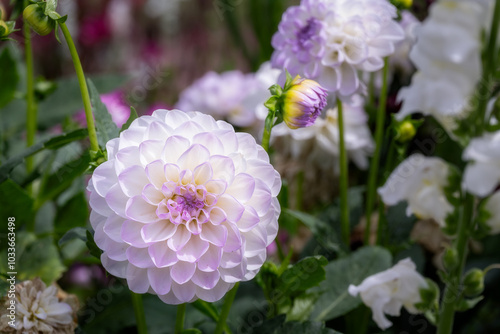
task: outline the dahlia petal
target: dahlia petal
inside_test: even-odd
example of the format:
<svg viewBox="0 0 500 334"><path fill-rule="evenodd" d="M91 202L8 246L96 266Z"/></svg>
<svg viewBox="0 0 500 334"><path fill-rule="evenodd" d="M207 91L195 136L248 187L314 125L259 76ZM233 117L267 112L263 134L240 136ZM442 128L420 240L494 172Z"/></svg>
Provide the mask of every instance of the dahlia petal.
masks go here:
<svg viewBox="0 0 500 334"><path fill-rule="evenodd" d="M160 300L167 304L172 305L178 305L184 303L178 299L174 294L171 287L169 292L163 295L159 295L157 296L161 299Z"/></svg>
<svg viewBox="0 0 500 334"><path fill-rule="evenodd" d="M179 225L177 229L175 234L169 239L167 243L169 248L176 252L183 248L189 240L191 236L191 234L183 225Z"/></svg>
<svg viewBox="0 0 500 334"><path fill-rule="evenodd" d="M250 231L242 233L245 241L245 256L252 256L258 253L263 249L267 248L267 241L265 235L265 229L264 231L259 227L261 226L257 226Z"/></svg>
<svg viewBox="0 0 500 334"><path fill-rule="evenodd" d="M225 192L227 187L227 183L225 181L221 180L209 180L205 185L206 190L211 193L216 195L220 195L224 193Z"/></svg>
<svg viewBox="0 0 500 334"><path fill-rule="evenodd" d="M152 185L153 184L159 191L162 187L162 186L166 181L166 179L164 171L164 162L160 160L157 160L150 163L145 167L145 171L148 178Z"/></svg>
<svg viewBox="0 0 500 334"><path fill-rule="evenodd" d="M94 190L92 188L89 198L89 204L93 211L99 213L100 215L107 216L113 213L113 211L109 206L105 200ZM92 219L91 222L92 224Z"/></svg>
<svg viewBox="0 0 500 334"><path fill-rule="evenodd" d="M149 268L154 266L154 265L153 261L152 261L147 248L141 248L129 247L126 252L127 259L128 259L130 263L139 268Z"/></svg>
<svg viewBox="0 0 500 334"><path fill-rule="evenodd" d="M91 179L95 190L101 197L105 197L107 193L114 184L116 184L117 179L116 174L114 170L114 163L111 161L106 161L97 167L94 171Z"/></svg>
<svg viewBox="0 0 500 334"><path fill-rule="evenodd" d="M169 164L165 164L164 169L164 174L166 178L166 180L174 182L178 182L180 177L180 173L181 173L180 169L177 164L173 164L167 163Z"/></svg>
<svg viewBox="0 0 500 334"><path fill-rule="evenodd" d="M224 147L220 139L214 134L210 132L205 132L197 134L193 138L193 144L200 144L207 148L211 156L212 155L216 155L223 154L224 152Z"/></svg>
<svg viewBox="0 0 500 334"><path fill-rule="evenodd" d="M146 134L145 139L154 140L164 141L172 132L173 131L168 125L163 122L153 122L151 123L150 123L146 132Z"/></svg>
<svg viewBox="0 0 500 334"><path fill-rule="evenodd" d="M144 133L145 133L144 129L140 128L133 127L129 127L127 130L120 133L119 142L119 151L122 151L130 147L138 147L138 146L142 141L144 137Z"/></svg>
<svg viewBox="0 0 500 334"><path fill-rule="evenodd" d="M106 195L105 199L111 209L117 214L123 217L126 217L125 210L127 203L129 199L123 192L119 184L114 184L116 185L112 186Z"/></svg>
<svg viewBox="0 0 500 334"><path fill-rule="evenodd" d="M250 270L257 270L261 268L267 257L267 252L265 249L253 256L245 258L247 259L247 269Z"/></svg>
<svg viewBox="0 0 500 334"><path fill-rule="evenodd" d="M228 233L226 242L223 248L225 252L232 252L241 249L243 243L241 235L239 229L233 224L226 224L226 226Z"/></svg>
<svg viewBox="0 0 500 334"><path fill-rule="evenodd" d="M158 110L154 112L159 112L161 111L161 115L157 114L158 115L152 114L157 117L166 121L168 120L168 124L174 129L178 127L184 123L190 120L190 118L185 112L175 109L174 110Z"/></svg>
<svg viewBox="0 0 500 334"><path fill-rule="evenodd" d="M268 185L272 185L275 181L275 176L276 176L274 168L268 163L264 161L255 159L247 160L247 166L246 173L251 175L255 178L260 179L264 184Z"/></svg>
<svg viewBox="0 0 500 334"><path fill-rule="evenodd" d="M126 277L126 272L128 264L128 262L126 261L116 261L109 258L106 252L105 252L101 254L101 262L104 267L108 272L114 276L122 278Z"/></svg>
<svg viewBox="0 0 500 334"><path fill-rule="evenodd" d="M159 220L161 221L154 222L150 224L146 224L142 227L141 231L141 235L143 239L146 243L156 242L160 242L166 240L170 238L174 235L177 230L177 225L174 224L167 220Z"/></svg>
<svg viewBox="0 0 500 334"><path fill-rule="evenodd" d="M116 153L115 166L116 175L118 175L124 170L129 167L136 165L141 166L139 148L134 146L133 146L122 149Z"/></svg>
<svg viewBox="0 0 500 334"><path fill-rule="evenodd" d="M149 281L147 275L147 270L139 268L131 264L127 265L126 277L128 286L130 290L136 293L141 294L146 293L149 289Z"/></svg>
<svg viewBox="0 0 500 334"><path fill-rule="evenodd" d="M195 298L196 289L196 285L190 281L189 281L184 284L181 285L174 282L172 282L172 290L174 294L179 300L181 303L185 303L190 302Z"/></svg>
<svg viewBox="0 0 500 334"><path fill-rule="evenodd" d="M216 271L219 266L221 259L222 254L223 252L222 248L211 245L210 246L206 253L203 255L201 257L197 263L197 268L202 271L207 272L209 272Z"/></svg>
<svg viewBox="0 0 500 334"><path fill-rule="evenodd" d="M210 210L209 215L211 223L215 225L219 225L225 221L226 221L227 217L225 211L220 208L215 206Z"/></svg>
<svg viewBox="0 0 500 334"><path fill-rule="evenodd" d="M243 258L243 253L241 249L238 249L232 252L224 252L221 259L220 267L225 268L232 268L238 265L242 262Z"/></svg>
<svg viewBox="0 0 500 334"><path fill-rule="evenodd" d="M200 238L205 241L207 241L214 245L219 247L223 247L226 242L227 238L227 227L220 225L216 226L216 225L205 224L202 228L202 232L200 234Z"/></svg>
<svg viewBox="0 0 500 334"><path fill-rule="evenodd" d="M144 188L142 192L142 198L148 203L152 205L158 205L165 197L163 193L159 190L157 189L155 185L151 184L147 184Z"/></svg>
<svg viewBox="0 0 500 334"><path fill-rule="evenodd" d="M189 281L192 277L196 269L196 265L197 264L184 261L179 261L171 267L170 274L173 281L179 284L183 284Z"/></svg>
<svg viewBox="0 0 500 334"><path fill-rule="evenodd" d="M90 214L90 220L92 228L95 230L99 224L103 223L106 221L107 217L100 214L97 211L93 210L92 210ZM110 211L110 215L111 214L114 212Z"/></svg>
<svg viewBox="0 0 500 334"><path fill-rule="evenodd" d="M215 287L210 289L205 289L201 287L196 287L196 295L201 299L208 302L214 302L220 300L234 285L235 284L228 283L221 280L219 280Z"/></svg>
<svg viewBox="0 0 500 334"><path fill-rule="evenodd" d="M142 227L143 229L144 224L130 220L126 220L122 225L121 233L121 237L123 241L137 248L144 248L150 246L143 239L141 233Z"/></svg>
<svg viewBox="0 0 500 334"><path fill-rule="evenodd" d="M107 219L104 225L103 226L103 230L106 234L108 237L117 242L123 242L122 238L121 237L121 229L123 224L125 220L121 217L114 214L111 214Z"/></svg>
<svg viewBox="0 0 500 334"><path fill-rule="evenodd" d="M197 166L193 172L193 177L196 184L200 185L204 184L212 178L213 174L212 168L210 164L211 163L206 162Z"/></svg>
<svg viewBox="0 0 500 334"><path fill-rule="evenodd" d="M156 209L157 207L148 203L140 196L135 196L130 198L127 203L125 212L128 218L140 222L146 223L150 223L158 221L159 219L156 213Z"/></svg>
<svg viewBox="0 0 500 334"><path fill-rule="evenodd" d="M158 295L163 295L168 293L171 289L171 284L172 282L170 274L170 268L148 268L148 278L152 288Z"/></svg>
<svg viewBox="0 0 500 334"><path fill-rule="evenodd" d="M253 207L249 206L245 206L245 210L242 215L240 219L239 221L238 219L237 225L240 231L245 232L249 231L250 230L261 221L261 219Z"/></svg>
<svg viewBox="0 0 500 334"><path fill-rule="evenodd" d="M245 209L243 205L232 196L227 194L225 194L218 198L216 205L223 210L226 214L228 220L232 222L238 222L241 217Z"/></svg>
<svg viewBox="0 0 500 334"><path fill-rule="evenodd" d="M238 141L235 133L232 129L230 130L217 130L212 133L216 136L217 136L224 146L224 153L227 154L238 151Z"/></svg>
<svg viewBox="0 0 500 334"><path fill-rule="evenodd" d="M203 132L203 128L197 123L193 121L189 121L184 123L174 130L173 134L176 135L181 135L185 137L190 140L192 139L194 135L198 133Z"/></svg>
<svg viewBox="0 0 500 334"><path fill-rule="evenodd" d="M206 253L209 247L209 242L202 240L198 237L192 236L186 245L186 246L177 252L177 256L180 261L190 262L193 263L197 261L204 253Z"/></svg>
<svg viewBox="0 0 500 334"><path fill-rule="evenodd" d="M121 242L123 243L116 242L112 240L108 237L105 242L105 246L102 249L106 251L109 258L116 261L123 261L127 259L126 255L126 251L128 247L130 247L127 243Z"/></svg>
<svg viewBox="0 0 500 334"><path fill-rule="evenodd" d="M199 287L200 287L204 289L211 289L215 287L219 280L220 276L219 272L217 271L209 272L205 272L197 270L194 274L191 280L194 283Z"/></svg>
<svg viewBox="0 0 500 334"><path fill-rule="evenodd" d="M232 268L220 268L219 270L221 279L226 282L229 283L235 283L242 280L244 278L246 271L246 267L244 263L241 263L236 266Z"/></svg>
<svg viewBox="0 0 500 334"><path fill-rule="evenodd" d="M198 219L191 219L191 220L185 223L185 225L187 229L191 234L196 235L200 234L201 232L201 227L199 223L198 224Z"/></svg>
<svg viewBox="0 0 500 334"><path fill-rule="evenodd" d="M232 183L225 192L230 195L231 195L241 202L245 202L250 199L254 191L255 187L255 182L254 178L250 175L245 173L241 173L236 175Z"/></svg>
<svg viewBox="0 0 500 334"><path fill-rule="evenodd" d="M162 158L165 162L170 163L176 163L180 156L188 149L190 145L190 141L186 138L182 136L171 136L166 140L164 148L162 154Z"/></svg>
<svg viewBox="0 0 500 334"><path fill-rule="evenodd" d="M165 139L161 140L148 140L143 142L139 145L140 159L141 163L145 166L152 162L157 160L161 153L165 145ZM156 122L152 124L157 124Z"/></svg>
<svg viewBox="0 0 500 334"><path fill-rule="evenodd" d="M245 203L248 206L252 206L256 211L260 215L264 215L269 210L271 203L272 196L268 187L264 183L259 180L256 180L256 187L253 195L251 199Z"/></svg>
<svg viewBox="0 0 500 334"><path fill-rule="evenodd" d="M213 173L213 179L215 180L220 179L218 180L223 180L227 182L227 184L231 184L234 178L235 173L235 169L233 161L229 157L216 155L210 157L209 161L212 167Z"/></svg>
<svg viewBox="0 0 500 334"><path fill-rule="evenodd" d="M151 258L156 267L161 268L165 267L169 267L173 265L178 262L177 254L173 251L163 243L154 243L148 247L148 251Z"/></svg>
<svg viewBox="0 0 500 334"><path fill-rule="evenodd" d="M106 150L108 158L108 162L110 160L112 160L115 158L117 151L118 153L119 138L115 138L110 140L106 143Z"/></svg>
<svg viewBox="0 0 500 334"><path fill-rule="evenodd" d="M199 165L207 161L210 156L210 152L203 145L197 144L193 144L190 148L179 157L177 163L180 167L184 169L193 170Z"/></svg>
<svg viewBox="0 0 500 334"><path fill-rule="evenodd" d="M149 180L143 167L135 165L126 169L119 174L118 178L118 182L124 194L129 197L133 197L141 194L143 189L145 185L149 184Z"/></svg>

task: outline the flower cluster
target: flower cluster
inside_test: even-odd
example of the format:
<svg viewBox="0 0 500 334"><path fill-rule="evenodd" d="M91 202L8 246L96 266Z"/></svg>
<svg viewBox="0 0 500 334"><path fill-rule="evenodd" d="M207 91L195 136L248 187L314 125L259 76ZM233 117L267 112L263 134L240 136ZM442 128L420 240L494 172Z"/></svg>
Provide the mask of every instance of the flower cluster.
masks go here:
<svg viewBox="0 0 500 334"><path fill-rule="evenodd" d="M396 118L401 119L410 114L418 112L435 117L447 130L452 131L456 126L456 120L465 117L470 99L480 78L481 72L481 32L484 26L487 7L479 1L466 1L447 0L435 2L432 6L429 15L417 32L417 42L411 50L410 58L417 68L417 73L413 76L411 86L399 90L398 99L404 103Z"/></svg>
<svg viewBox="0 0 500 334"><path fill-rule="evenodd" d="M348 289L349 293L353 296L360 295L363 302L372 309L373 314L372 318L383 331L393 325L386 317L385 314L393 316L399 316L401 308L404 306L407 311L413 314L419 313L415 305L421 301L420 290L428 287L426 280L416 270L416 266L409 257L400 261L390 269L368 277L358 286L350 285Z"/></svg>
<svg viewBox="0 0 500 334"><path fill-rule="evenodd" d="M357 71L360 70L372 72L383 68L383 58L393 53L395 48L395 44L403 39L404 33L400 26L393 20L396 16L396 8L386 0L339 0L335 1L319 0L303 0L299 6L290 7L284 14L277 33L273 37L272 44L275 50L272 56L272 63L275 68L286 69L293 75L298 74L317 81L330 92L337 92L341 96L349 96L361 89Z"/></svg>
<svg viewBox="0 0 500 334"><path fill-rule="evenodd" d="M394 205L404 200L408 201L407 214L409 215L413 214L421 219L426 219L433 218L440 226L445 227L445 220L449 214L453 212L453 207L448 201L444 192L444 188L448 186L448 180L450 173L449 166L442 159L434 157L425 157L420 154L414 154L401 163L392 173L385 185L378 190L383 202L388 205Z"/></svg>
<svg viewBox="0 0 500 334"><path fill-rule="evenodd" d="M268 155L249 134L235 133L233 127L224 121L216 121L210 116L195 112L186 113L178 110L157 110L150 116L144 116L136 120L119 137L107 143L108 161L97 167L89 183L91 214L90 220L95 232L95 242L104 252L101 257L102 264L113 275L126 278L129 288L136 293L156 293L165 303L176 304L194 301L198 298L211 302L220 299L236 282L253 278L266 258L266 248L277 235L280 207L276 198L281 186L280 176L270 164Z"/></svg>
<svg viewBox="0 0 500 334"><path fill-rule="evenodd" d="M176 107L182 110L196 110L212 116L217 119L225 120L236 126L243 127L251 127L256 121L256 109L258 105L262 105L266 99L260 92L264 92L268 94L267 89L270 85L264 88L261 83L254 74L244 74L239 71L230 71L219 74L214 72L209 72L195 82L181 93L179 100L176 104Z"/></svg>
<svg viewBox="0 0 500 334"><path fill-rule="evenodd" d="M78 309L78 302L77 298L73 296L69 296L62 301L58 293L58 288L54 285L48 287L38 278L17 284L15 294L15 306L16 312L15 327L9 326L10 318L8 312L8 308L11 304L9 298L4 298L0 318L0 331L3 333L44 333L67 334L74 333L76 326L76 313Z"/></svg>

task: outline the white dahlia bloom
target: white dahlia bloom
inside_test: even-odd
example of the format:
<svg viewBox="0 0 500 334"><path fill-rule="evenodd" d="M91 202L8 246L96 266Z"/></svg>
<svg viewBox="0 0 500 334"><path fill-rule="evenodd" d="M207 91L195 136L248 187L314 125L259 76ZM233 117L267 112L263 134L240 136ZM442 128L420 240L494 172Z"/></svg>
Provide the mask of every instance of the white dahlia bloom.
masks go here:
<svg viewBox="0 0 500 334"><path fill-rule="evenodd" d="M478 196L483 197L487 196L492 193L500 182L500 131L490 134L486 134L481 137L472 139L463 154L463 159L470 162L467 166L464 173L464 187L471 193Z"/></svg>
<svg viewBox="0 0 500 334"><path fill-rule="evenodd" d="M216 121L210 116L195 112L156 110L152 116L138 117L120 137L107 142L108 160L95 170L89 184L92 227L95 231L95 243L104 251L101 257L103 266L112 274L126 279L130 289L137 293L154 293L167 304L191 302L198 298L211 302L219 300L236 282L253 278L266 259L266 248L277 235L280 207L276 197L281 187L280 176L270 163L268 155L248 133L236 133L231 125L223 121Z"/></svg>
<svg viewBox="0 0 500 334"><path fill-rule="evenodd" d="M434 3L431 8L429 16L417 30L417 41L410 53L410 58L419 71L413 77L411 85L400 90L398 100L403 102L401 110L396 117L400 120L410 114L418 112L435 117L449 131L456 129L456 121L466 116L469 108L469 102L481 75L481 36L488 8L484 3L473 1L442 0Z"/></svg>
<svg viewBox="0 0 500 334"><path fill-rule="evenodd" d="M420 289L426 289L428 285L424 277L419 274L416 270L416 266L409 257L400 261L392 268L368 277L358 286L350 285L348 291L353 297L359 294L364 304L372 309L372 318L383 331L393 325L384 315L399 316L401 308L404 306L409 313L415 314L419 313L414 304L421 302Z"/></svg>
<svg viewBox="0 0 500 334"><path fill-rule="evenodd" d="M76 320L76 314L78 307L76 301L71 301L72 306L66 302L62 302L58 296L58 288L54 285L47 287L38 277L30 281L25 281L16 285L15 294L15 328L8 324L13 320L8 309L11 305L11 299L5 297L0 319L0 331L3 333L43 333L66 334L73 333L77 325Z"/></svg>
<svg viewBox="0 0 500 334"><path fill-rule="evenodd" d="M490 233L492 234L496 234L500 233L500 192L497 192L487 199L484 208L490 213L490 217L487 219L486 224L491 228Z"/></svg>
<svg viewBox="0 0 500 334"><path fill-rule="evenodd" d="M449 214L453 212L453 207L448 201L444 192L444 188L448 185L448 178L450 174L449 167L445 161L439 158L433 157L425 157L420 154L414 154L402 162L392 173L384 186L377 190L386 205L394 205L402 201L406 200L408 204L407 213L409 215L413 214L421 219L434 219L440 226L445 227L445 220Z"/></svg>
<svg viewBox="0 0 500 334"><path fill-rule="evenodd" d="M373 72L383 68L383 58L392 54L395 49L395 44L404 38L404 32L394 19L397 15L395 7L388 0L302 0L299 6L294 6L287 9L278 28L278 32L273 37L272 44L275 50L271 60L274 67L282 70L287 69L293 76L297 75L316 80L322 86L331 92L336 92L341 96L347 97L359 91L361 86L357 70Z"/></svg>
<svg viewBox="0 0 500 334"><path fill-rule="evenodd" d="M315 164L325 169L333 169L338 173L339 143L338 116L338 109L334 108L326 111L326 118L319 117L314 124L307 128L289 129L286 125L281 124L274 128L272 134L274 138L281 137L287 141L288 150L290 150L292 157L301 159L305 156ZM374 142L369 128L367 124L368 118L364 110L364 100L358 95L352 96L351 103L343 103L344 113L344 117L345 145L348 157L351 160L361 169L366 169L368 166L368 157L373 153L374 147ZM311 152L311 143L313 149Z"/></svg>

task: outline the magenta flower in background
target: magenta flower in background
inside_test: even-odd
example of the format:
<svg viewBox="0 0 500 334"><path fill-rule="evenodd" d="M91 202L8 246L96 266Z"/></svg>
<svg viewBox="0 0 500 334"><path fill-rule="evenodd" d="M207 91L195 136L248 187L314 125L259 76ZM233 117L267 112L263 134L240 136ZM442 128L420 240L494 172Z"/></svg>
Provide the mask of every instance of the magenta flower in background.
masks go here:
<svg viewBox="0 0 500 334"><path fill-rule="evenodd" d="M102 265L112 274L126 279L130 289L137 293L155 293L164 303L175 304L191 302L199 298L211 302L218 300L239 281L252 279L266 260L266 249L277 235L280 206L276 197L281 187L281 177L269 162L269 156L248 133L235 133L232 126L223 121L216 121L210 116L195 112L184 113L178 110L156 110L152 116L139 117L119 137L107 143L108 161L97 167L89 183L91 214L90 220L95 232L95 243L104 251L101 257Z"/></svg>
<svg viewBox="0 0 500 334"><path fill-rule="evenodd" d="M107 109L111 116L113 121L118 127L122 127L126 122L130 115L130 107L125 101L123 97L123 93L120 91L116 91L109 93L100 95L101 101L106 105ZM74 117L74 119L81 127L86 127L86 119L84 110L80 110Z"/></svg>
<svg viewBox="0 0 500 334"><path fill-rule="evenodd" d="M312 80L301 78L298 76L293 80L289 89L284 93L282 110L283 108L283 119L287 126L292 129L307 127L312 126L327 104L327 91L316 82Z"/></svg>

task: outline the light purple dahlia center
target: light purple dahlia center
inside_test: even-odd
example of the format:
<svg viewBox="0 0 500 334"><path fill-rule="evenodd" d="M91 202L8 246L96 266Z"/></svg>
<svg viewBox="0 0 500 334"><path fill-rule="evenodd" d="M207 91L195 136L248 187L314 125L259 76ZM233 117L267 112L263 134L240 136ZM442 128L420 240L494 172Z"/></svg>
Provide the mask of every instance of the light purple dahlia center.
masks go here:
<svg viewBox="0 0 500 334"><path fill-rule="evenodd" d="M296 34L297 40L299 45L301 49L307 49L312 47L312 45L308 42L313 36L317 35L318 31L321 29L321 25L320 21L315 18L310 18L307 22L307 24L300 29Z"/></svg>

